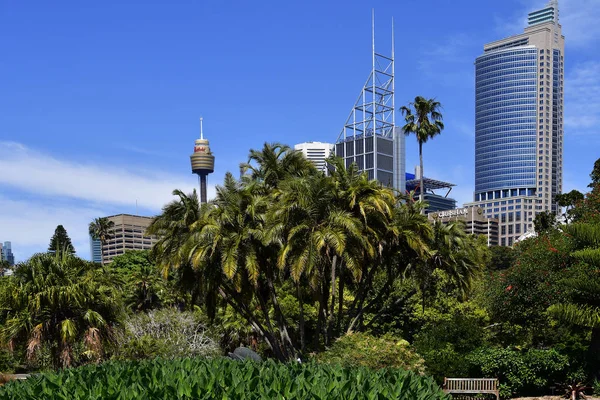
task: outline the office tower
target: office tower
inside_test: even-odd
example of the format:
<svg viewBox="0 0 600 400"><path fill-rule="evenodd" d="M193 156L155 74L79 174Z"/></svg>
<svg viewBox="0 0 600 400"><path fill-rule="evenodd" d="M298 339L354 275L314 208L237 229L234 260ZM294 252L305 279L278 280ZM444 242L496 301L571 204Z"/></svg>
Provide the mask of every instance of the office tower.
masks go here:
<svg viewBox="0 0 600 400"><path fill-rule="evenodd" d="M208 140L203 138L202 118L200 118L200 138L195 141L194 153L190 156L191 162L192 172L198 175L200 184L200 197L201 203L207 203L207 175L214 172L214 162L215 158L210 149Z"/></svg>
<svg viewBox="0 0 600 400"><path fill-rule="evenodd" d="M312 162L319 171L326 172L326 164L325 160L331 156L334 152L334 145L330 143L316 142L305 142L298 144L294 145L294 149L301 151L308 160Z"/></svg>
<svg viewBox="0 0 600 400"><path fill-rule="evenodd" d="M101 251L103 255L103 264L109 264L115 256L121 255L130 250L148 250L157 242L157 238L145 235L146 230L154 218L141 216L125 214L120 214L106 217L115 224L110 232L110 237L101 247Z"/></svg>
<svg viewBox="0 0 600 400"><path fill-rule="evenodd" d="M475 189L473 202L467 205L484 207L486 216L498 218L500 222L500 244L511 246L520 235L533 228L533 220L536 214L545 211L558 212L555 196L562 191L564 37L561 33L557 1L553 0L543 9L529 14L528 25L523 33L485 45L483 54L476 59Z"/></svg>
<svg viewBox="0 0 600 400"><path fill-rule="evenodd" d="M90 239L90 257L92 262L101 263L102 261L102 248L101 241L98 239L93 238L90 234L89 241Z"/></svg>
<svg viewBox="0 0 600 400"><path fill-rule="evenodd" d="M7 241L3 243L5 244L0 243L0 261L4 260L8 262L10 266L14 266L15 262L14 253L13 255L12 249L12 245L10 241Z"/></svg>
<svg viewBox="0 0 600 400"><path fill-rule="evenodd" d="M376 179L384 185L403 191L405 187L405 136L400 127L396 127L395 122L394 56L393 23L392 24L392 45L390 57L375 52L374 16L372 26L372 65L369 77L353 107L335 144L335 154L345 160L346 168L355 163L360 171L366 171L370 179Z"/></svg>

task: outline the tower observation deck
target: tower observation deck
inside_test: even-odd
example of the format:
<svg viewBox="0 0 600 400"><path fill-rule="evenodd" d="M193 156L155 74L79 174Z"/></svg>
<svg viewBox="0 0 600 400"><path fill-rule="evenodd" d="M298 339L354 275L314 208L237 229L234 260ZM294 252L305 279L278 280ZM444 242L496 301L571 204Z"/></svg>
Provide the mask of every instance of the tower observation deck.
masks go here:
<svg viewBox="0 0 600 400"><path fill-rule="evenodd" d="M191 161L192 173L197 174L199 178L200 188L200 197L201 203L207 203L207 175L214 172L214 162L215 158L210 149L208 140L204 139L203 134L202 118L200 118L200 139L195 140L194 152L190 157Z"/></svg>

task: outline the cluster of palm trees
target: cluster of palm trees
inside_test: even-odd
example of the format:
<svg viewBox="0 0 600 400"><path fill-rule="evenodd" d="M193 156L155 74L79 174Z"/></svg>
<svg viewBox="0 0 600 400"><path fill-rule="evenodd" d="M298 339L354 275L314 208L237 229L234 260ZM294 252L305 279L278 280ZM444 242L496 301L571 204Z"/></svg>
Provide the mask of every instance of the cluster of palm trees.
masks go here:
<svg viewBox="0 0 600 400"><path fill-rule="evenodd" d="M298 357L308 349L317 349L345 332L361 329L365 314L387 297L394 282L408 276L417 276L424 292L435 269L444 269L461 289L467 290L482 261L474 239L457 226L431 225L422 213L423 203L371 181L353 165L346 169L341 159L330 158L330 176L317 171L300 153L280 144L265 144L261 151L251 150L248 162L241 165L244 175L238 180L228 173L213 201L200 206L195 192L189 195L175 190L176 200L165 206L162 214L155 218L147 233L159 237L152 254L166 273L174 269L193 271L195 285L209 313L213 315L217 305L223 301L234 309L271 348L274 356L282 360ZM293 316L281 303L281 292L291 285L299 313ZM317 312L316 326L306 327L305 307ZM308 329L311 333L312 344L307 339Z"/></svg>

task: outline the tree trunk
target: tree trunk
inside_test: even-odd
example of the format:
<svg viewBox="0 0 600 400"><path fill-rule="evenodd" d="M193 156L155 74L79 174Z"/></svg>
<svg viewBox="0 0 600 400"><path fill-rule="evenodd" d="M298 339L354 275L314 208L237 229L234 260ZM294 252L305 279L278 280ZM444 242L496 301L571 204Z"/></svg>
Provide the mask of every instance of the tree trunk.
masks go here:
<svg viewBox="0 0 600 400"><path fill-rule="evenodd" d="M246 305L234 298L233 293L227 293L223 287L219 287L219 293L224 300L234 308L253 328L263 339L271 349L278 360L283 361L288 361L288 358L282 345L275 337L272 333L265 329L255 317L247 309ZM233 292L230 289L229 292Z"/></svg>
<svg viewBox="0 0 600 400"><path fill-rule="evenodd" d="M328 337L332 337L335 318L335 306L336 284L336 272L337 256L334 255L332 260L331 277L331 300L329 317L328 326Z"/></svg>
<svg viewBox="0 0 600 400"><path fill-rule="evenodd" d="M301 289L300 285L300 281L296 284L297 288L297 296L299 303L299 311L300 315L299 322L299 328L301 347L301 353L304 354L306 345L305 340L305 321L303 305L303 301Z"/></svg>
<svg viewBox="0 0 600 400"><path fill-rule="evenodd" d="M423 144L420 140L419 142L419 148L420 168L420 195L419 197L420 201L424 201L424 180L423 161L422 148ZM420 214L424 214L425 210L423 209L422 209Z"/></svg>
<svg viewBox="0 0 600 400"><path fill-rule="evenodd" d="M343 312L344 290L344 286L345 286L343 270L343 262L340 262L340 270L338 279L339 283L338 307L337 331L340 333L343 316Z"/></svg>

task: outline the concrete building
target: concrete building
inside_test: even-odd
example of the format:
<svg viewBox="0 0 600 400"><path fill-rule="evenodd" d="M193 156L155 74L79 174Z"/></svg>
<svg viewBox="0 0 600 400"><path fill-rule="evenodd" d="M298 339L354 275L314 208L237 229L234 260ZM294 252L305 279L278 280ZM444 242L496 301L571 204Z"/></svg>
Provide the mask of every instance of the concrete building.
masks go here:
<svg viewBox="0 0 600 400"><path fill-rule="evenodd" d="M488 246L493 246L498 245L499 232L498 225L498 220L493 218L488 218L485 216L484 209L479 207L472 207L468 208L453 209L429 213L428 217L431 222L440 221L445 224L455 221L461 221L464 223L465 231L470 234L482 235L486 236L487 240Z"/></svg>
<svg viewBox="0 0 600 400"><path fill-rule="evenodd" d="M149 249L153 246L157 239L154 237L146 236L145 231L149 226L153 219L150 217L123 214L106 217L114 223L110 238L105 244L101 246L103 257L103 264L109 264L115 256L121 255L130 250L144 250Z"/></svg>
<svg viewBox="0 0 600 400"><path fill-rule="evenodd" d="M523 33L485 45L483 54L476 59L475 189L473 202L465 206L483 208L486 216L499 219L500 229L500 245L511 246L518 237L533 227L533 220L536 214L548 210L558 213L559 208L554 197L562 191L563 159L563 111L564 39L559 22L557 1L553 0L543 9L529 14L528 25Z"/></svg>
<svg viewBox="0 0 600 400"><path fill-rule="evenodd" d="M326 172L326 164L325 160L329 157L334 153L334 145L330 143L316 142L305 142L294 145L294 149L301 151L308 160L312 162L319 171Z"/></svg>
<svg viewBox="0 0 600 400"><path fill-rule="evenodd" d="M14 253L13 255L12 249L12 245L10 241L6 241L3 245L0 241L0 261L4 260L8 262L10 266L14 266L15 262Z"/></svg>
<svg viewBox="0 0 600 400"><path fill-rule="evenodd" d="M99 239L95 239L90 235L89 239L90 241L90 257L91 261L99 263L103 262L102 261L102 248L101 243Z"/></svg>

